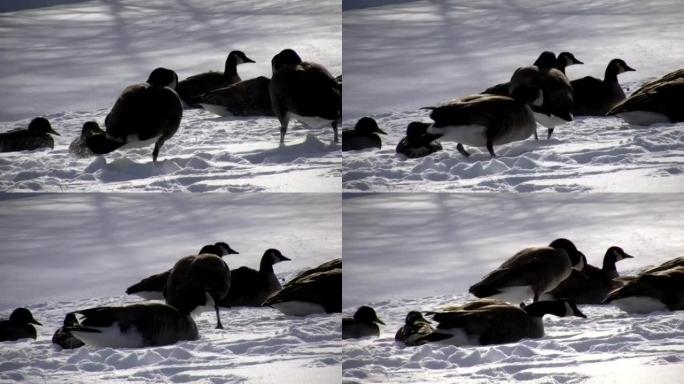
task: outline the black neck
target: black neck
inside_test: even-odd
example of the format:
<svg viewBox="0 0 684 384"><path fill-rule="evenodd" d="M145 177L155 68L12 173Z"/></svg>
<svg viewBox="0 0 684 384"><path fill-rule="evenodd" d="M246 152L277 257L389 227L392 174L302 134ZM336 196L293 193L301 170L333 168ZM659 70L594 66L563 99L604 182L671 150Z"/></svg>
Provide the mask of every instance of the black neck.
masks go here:
<svg viewBox="0 0 684 384"><path fill-rule="evenodd" d="M233 76L237 74L237 61L235 57L236 56L230 55L229 56L226 61L224 71L224 75L227 76Z"/></svg>
<svg viewBox="0 0 684 384"><path fill-rule="evenodd" d="M565 62L561 62L559 61L556 65L556 67L555 68L564 74L565 74L565 70L566 66Z"/></svg>
<svg viewBox="0 0 684 384"><path fill-rule="evenodd" d="M261 260L259 272L263 274L268 274L273 273L273 264L270 255L264 255Z"/></svg>
<svg viewBox="0 0 684 384"><path fill-rule="evenodd" d="M617 76L618 74L618 70L616 66L612 65L609 64L609 65L606 69L604 77L604 81L607 82L618 82Z"/></svg>
<svg viewBox="0 0 684 384"><path fill-rule="evenodd" d="M614 256L612 255L606 254L604 257L603 262L602 271L606 274L611 278L618 277L619 275L616 268L616 261Z"/></svg>

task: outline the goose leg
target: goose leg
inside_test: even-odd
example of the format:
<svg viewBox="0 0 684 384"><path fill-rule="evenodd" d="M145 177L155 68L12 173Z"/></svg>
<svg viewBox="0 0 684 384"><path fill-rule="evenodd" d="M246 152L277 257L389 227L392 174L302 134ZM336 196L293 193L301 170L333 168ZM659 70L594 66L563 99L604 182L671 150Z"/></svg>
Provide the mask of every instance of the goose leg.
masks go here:
<svg viewBox="0 0 684 384"><path fill-rule="evenodd" d="M548 134L547 139L550 139L554 130L554 128L548 128Z"/></svg>
<svg viewBox="0 0 684 384"><path fill-rule="evenodd" d="M216 329L224 329L221 322L219 310L219 306L217 305L215 305L215 308L217 320L217 324Z"/></svg>
<svg viewBox="0 0 684 384"><path fill-rule="evenodd" d="M334 143L338 143L339 142L338 135L338 131L337 122L336 120L331 123L334 133Z"/></svg>
<svg viewBox="0 0 684 384"><path fill-rule="evenodd" d="M537 140L539 140L536 126L535 128L534 133L535 140L539 141Z"/></svg>
<svg viewBox="0 0 684 384"><path fill-rule="evenodd" d="M486 145L487 149L491 156L493 158L497 157L495 153L493 148L493 144L491 140L489 139L488 138Z"/></svg>
<svg viewBox="0 0 684 384"><path fill-rule="evenodd" d="M284 138L287 131L288 126L289 122L287 118L285 118L281 120L280 135L280 144L281 146L284 145Z"/></svg>
<svg viewBox="0 0 684 384"><path fill-rule="evenodd" d="M164 142L160 138L155 144L152 155L153 157L153 163L157 164L157 160L160 149Z"/></svg>
<svg viewBox="0 0 684 384"><path fill-rule="evenodd" d="M464 157L468 158L470 155L464 148L462 144L460 143L457 144L457 149Z"/></svg>

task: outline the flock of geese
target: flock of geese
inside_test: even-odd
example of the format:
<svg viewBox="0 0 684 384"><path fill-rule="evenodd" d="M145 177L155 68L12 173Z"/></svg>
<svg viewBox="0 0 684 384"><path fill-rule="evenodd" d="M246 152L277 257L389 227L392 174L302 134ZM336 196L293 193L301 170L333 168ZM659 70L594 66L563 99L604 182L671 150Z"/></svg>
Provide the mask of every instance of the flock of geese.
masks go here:
<svg viewBox="0 0 684 384"><path fill-rule="evenodd" d="M125 88L106 117L104 131L95 120L84 123L80 136L70 144L69 151L76 156L85 157L109 153L116 150L154 145L152 156L155 163L164 143L173 137L179 128L184 109L200 107L223 116L263 116L276 117L280 123L280 145L284 144L284 138L291 120L295 120L308 127L314 129L331 126L334 133L334 141L338 142L337 124L341 118L341 76L333 77L327 69L319 64L303 61L293 49L284 49L272 58L272 78L259 77L242 81L237 72L237 65L255 62L240 51L231 51L227 58L224 72L208 72L195 75L179 82L176 72L166 68L157 68L151 72L146 82L129 86ZM53 135L59 135L45 117L37 117L30 122L27 128L16 129L0 134L0 152L20 151L54 147Z"/></svg>
<svg viewBox="0 0 684 384"><path fill-rule="evenodd" d="M600 116L615 115L634 125L647 125L659 123L672 123L684 121L684 108L681 101L684 97L684 69L678 69L644 85L627 97L618 81L618 74L636 70L617 57L609 62L602 79L589 76L570 81L564 72L568 65L584 64L571 53L563 52L557 56L552 52L544 51L532 65L518 68L507 82L490 87L480 94L468 96L431 107L422 108L430 110L431 123L413 122L408 125L405 136L396 147L396 152L411 158L424 157L443 148L436 140L457 142L456 149L465 157L471 156L464 146L485 147L492 157L497 156L493 147L526 139L533 135L537 139L537 123L548 129L547 138L551 138L555 127L573 120L573 116ZM385 134L372 118L364 117L358 121L353 130L343 131L343 151L381 148L380 134Z"/></svg>
<svg viewBox="0 0 684 384"><path fill-rule="evenodd" d="M479 299L459 306L451 306L434 311L425 312L436 324L428 320L418 311L410 311L406 316L404 325L396 332L395 340L408 346L414 346L429 343L442 343L454 345L486 345L516 342L526 338L540 338L544 336L543 316L549 314L560 317L574 316L586 318L577 305L590 304L612 304L626 312L635 313L684 310L684 257L675 258L656 267L645 270L635 276L619 276L615 266L616 262L633 257L619 247L613 246L606 251L601 268L587 264L586 257L571 241L562 238L555 240L545 247L528 248L521 250L475 284L470 287L469 292ZM342 335L346 339L381 335L379 324L384 324L372 307L362 306L350 317L343 318ZM531 298L531 304L524 303Z"/></svg>
<svg viewBox="0 0 684 384"><path fill-rule="evenodd" d="M227 255L239 253L223 242L203 246L198 254L181 258L169 270L150 276L131 286L126 290L126 294L139 296L147 300L161 300L165 302L148 301L122 306L108 306L76 310L65 315L62 326L53 335L52 342L66 349L78 348L84 345L118 348L134 348L174 344L179 341L199 339L198 327L190 314L210 310L216 311L216 329L223 329L219 308L246 307L272 307L289 316L304 316L317 313L341 313L342 287L342 259L335 259L300 273L282 287L273 269L275 264L290 260L277 249L268 249L263 253L258 271L245 266L231 270L222 258ZM41 325L27 308L16 308L7 320L0 321L0 342L27 338L37 339L35 325Z"/></svg>

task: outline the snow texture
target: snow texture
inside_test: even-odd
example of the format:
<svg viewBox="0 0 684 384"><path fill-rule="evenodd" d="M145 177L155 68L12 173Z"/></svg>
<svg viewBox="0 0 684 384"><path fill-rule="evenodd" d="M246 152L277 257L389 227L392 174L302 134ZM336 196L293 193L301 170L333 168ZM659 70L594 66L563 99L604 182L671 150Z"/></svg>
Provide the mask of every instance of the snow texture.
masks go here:
<svg viewBox="0 0 684 384"><path fill-rule="evenodd" d="M139 302L139 298L123 295L124 289L142 278L169 268L181 257L195 253L206 243L225 241L241 254L224 257L231 269L243 265L258 268L260 258L267 248L276 247L293 260L277 264L274 269L280 280L284 282L303 270L341 255L341 205L337 194L283 194L246 195L204 194L16 194L0 196L0 286L0 318L6 318L14 307L27 306L44 326L38 328L39 339L0 343L0 382L24 381L31 382L191 382L214 383L259 382L307 383L340 381L341 341L339 315L320 315L301 318L288 317L271 308L243 308L221 309L224 330L215 330L215 316L211 311L196 318L201 340L161 347L138 349L85 348L63 351L51 344L51 337L69 311L97 306Z"/></svg>
<svg viewBox="0 0 684 384"><path fill-rule="evenodd" d="M258 63L241 65L237 69L243 79L271 75L270 59L283 48L293 48L306 60L324 64L335 76L341 73L341 21L339 1L234 1L204 0L182 1L61 1L7 1L0 7L0 84L6 91L0 95L0 132L27 126L32 117L46 116L59 133L54 150L39 150L28 152L0 153L0 191L130 191L253 192L257 191L340 192L340 145L332 144L332 128L310 130L295 122L290 125L284 147L279 146L279 122L274 118L222 118L203 110L185 111L179 130L160 150L159 164L153 165L151 159L152 147L118 151L103 157L79 159L68 153L68 145L79 135L84 121L95 120L103 127L105 117L120 93L126 86L144 81L152 69L161 66L175 70L181 79L208 70L222 71L227 53L234 48L242 50Z"/></svg>
<svg viewBox="0 0 684 384"><path fill-rule="evenodd" d="M684 370L684 312L660 312L643 315L626 314L613 306L580 306L588 319L545 317L545 338L501 345L478 347L435 346L404 347L394 342L394 335L410 310L434 310L446 305L460 304L475 298L466 293L467 288L523 247L547 244L557 237L568 237L588 258L589 263L600 267L606 249L615 244L636 258L618 262L617 269L623 275L629 275L682 254L684 243L680 229L684 223L682 196L667 194L394 194L345 194L343 213L345 273L343 277L343 309L348 316L360 305L372 305L386 324L379 338L344 341L343 383L392 382L453 382L476 383L521 381L525 382L564 383L604 382L637 383L643 382L678 383Z"/></svg>
<svg viewBox="0 0 684 384"><path fill-rule="evenodd" d="M492 85L507 81L518 66L531 64L542 51L569 51L586 64L568 67L566 72L571 80L589 75L602 79L606 64L614 57L622 58L638 71L620 75L620 81L628 94L644 82L681 67L684 60L684 30L680 27L684 6L677 0L657 0L644 7L641 1L549 1L541 3L527 0L462 2L458 1L353 1L344 1L343 32L345 78L344 91L344 128L349 129L364 115L373 116L389 135L383 137L383 149L349 152L343 154L343 190L348 191L492 191L523 192L538 191L571 192L680 192L683 187L684 124L663 124L646 127L628 125L618 118L581 118L557 128L551 140L545 140L547 129L539 128L540 142L533 138L495 148L498 158L491 159L485 148L467 148L473 155L466 159L456 151L456 143L443 143L444 150L421 159L406 159L394 152L410 121L430 122L429 113L419 108L480 92Z"/></svg>

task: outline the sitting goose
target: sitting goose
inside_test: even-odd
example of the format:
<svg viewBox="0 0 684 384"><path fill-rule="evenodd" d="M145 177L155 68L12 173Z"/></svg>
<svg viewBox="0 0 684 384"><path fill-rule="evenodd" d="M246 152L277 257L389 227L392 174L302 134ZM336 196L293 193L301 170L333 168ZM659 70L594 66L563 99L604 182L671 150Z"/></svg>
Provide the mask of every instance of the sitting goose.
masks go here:
<svg viewBox="0 0 684 384"><path fill-rule="evenodd" d="M175 134L180 125L183 110L180 99L173 89L177 82L177 75L173 71L163 68L157 68L150 75L146 83L131 85L123 91L105 120L106 135L94 135L86 139L87 146L95 154L105 154L121 148L146 146L154 142L155 144L152 156L155 163L162 145Z"/></svg>
<svg viewBox="0 0 684 384"><path fill-rule="evenodd" d="M69 152L76 156L82 158L96 155L87 147L86 141L89 137L106 133L100 127L97 122L93 121L89 121L84 124L82 128L81 135L72 142L69 147Z"/></svg>
<svg viewBox="0 0 684 384"><path fill-rule="evenodd" d="M651 81L644 84L629 96L633 96L644 92L656 85L676 80L680 79L684 79L684 69L678 69L667 74L657 79Z"/></svg>
<svg viewBox="0 0 684 384"><path fill-rule="evenodd" d="M433 141L441 137L438 135L433 135L426 133L431 124L418 122L412 122L407 126L406 135L398 144L396 148L396 152L404 155L408 158L418 158L426 156L437 151L443 150L440 143Z"/></svg>
<svg viewBox="0 0 684 384"><path fill-rule="evenodd" d="M407 314L404 325L399 329L395 335L395 340L404 344L407 346L415 346L427 343L422 338L430 334L434 331L434 328L430 322L424 318L420 312L416 311L412 311Z"/></svg>
<svg viewBox="0 0 684 384"><path fill-rule="evenodd" d="M556 288L548 292L548 296L555 299L566 298L571 299L577 304L602 304L608 293L619 285L612 281L619 276L616 268L615 263L622 260L633 257L623 251L620 247L612 246L606 252L603 259L603 264L602 268L598 268L592 265L588 264L580 271L573 270L570 276L559 284ZM547 293L541 296L546 297Z"/></svg>
<svg viewBox="0 0 684 384"><path fill-rule="evenodd" d="M142 303L116 307L99 307L75 311L74 313L81 315L80 323L63 328L79 340L88 345L100 348L104 347L117 348L138 348L155 346L170 345L180 341L199 339L197 327L190 314L192 307L187 307L181 310L169 305L160 303Z"/></svg>
<svg viewBox="0 0 684 384"><path fill-rule="evenodd" d="M539 300L539 296L554 289L575 270L581 271L586 264L586 259L582 253L578 251L574 244L565 238L555 239L548 247L527 248L520 251L506 261L498 268L486 276L479 282L469 288L469 292L479 298L498 298L513 303L520 303L530 298L535 302Z"/></svg>
<svg viewBox="0 0 684 384"><path fill-rule="evenodd" d="M129 295L134 294L146 300L163 300L163 295L162 293L166 285L171 269L169 270L150 276L127 288L126 293ZM198 254L210 254L222 257L231 254L238 254L240 253L232 249L229 245L224 242L218 242L212 245L206 245L200 250Z"/></svg>
<svg viewBox="0 0 684 384"><path fill-rule="evenodd" d="M35 327L31 324L39 325L43 325L35 319L29 309L25 308L16 308L10 315L9 320L0 320L0 342L17 340L25 338L37 339L37 333Z"/></svg>
<svg viewBox="0 0 684 384"><path fill-rule="evenodd" d="M287 283L282 290L269 297L263 305L272 307L287 315L302 316L317 313L341 313L342 285L342 259L334 259L315 268L305 271Z"/></svg>
<svg viewBox="0 0 684 384"><path fill-rule="evenodd" d="M658 272L666 270L675 268L676 267L684 267L684 256L682 256L667 261L658 266L654 267L653 267L642 272L643 273L649 273Z"/></svg>
<svg viewBox="0 0 684 384"><path fill-rule="evenodd" d="M573 114L577 116L604 116L614 106L619 102L625 99L625 95L618 81L618 75L625 72L635 70L627 65L622 59L614 59L609 62L606 68L603 80L588 76L571 81L573 96Z"/></svg>
<svg viewBox="0 0 684 384"><path fill-rule="evenodd" d="M275 116L273 112L270 96L270 79L260 75L259 77L239 82L226 87L217 89L193 98L193 103L208 111L221 116Z"/></svg>
<svg viewBox="0 0 684 384"><path fill-rule="evenodd" d="M228 307L241 306L247 306L260 307L268 297L282 288L280 283L273 269L273 265L280 262L292 260L283 255L278 249L269 249L264 252L260 262L260 267L258 271L244 266L231 271L231 281L230 288L226 297L219 302L220 306Z"/></svg>
<svg viewBox="0 0 684 384"><path fill-rule="evenodd" d="M45 118L39 117L33 119L29 124L27 129L14 129L0 134L0 152L9 152L29 150L44 148L54 148L54 141L51 135L61 136L51 126L50 122Z"/></svg>
<svg viewBox="0 0 684 384"><path fill-rule="evenodd" d="M684 266L675 266L668 269L661 269L654 272L646 272L641 274L621 287L609 293L604 302L614 304L624 311L632 313L647 313L655 311L662 311L667 310L671 311L684 310Z"/></svg>
<svg viewBox="0 0 684 384"><path fill-rule="evenodd" d="M369 337L367 336L372 336L376 337L380 335L380 329L378 324L386 325L383 321L379 319L374 309L368 306L360 306L352 317L344 317L342 320L342 339Z"/></svg>
<svg viewBox="0 0 684 384"><path fill-rule="evenodd" d="M225 64L224 73L211 71L191 76L179 82L175 88L186 107L196 108L200 107L195 102L194 98L217 89L224 88L241 81L241 79L237 72L237 66L246 63L254 63L256 62L249 58L241 51L235 50L228 54Z"/></svg>
<svg viewBox="0 0 684 384"><path fill-rule="evenodd" d="M79 348L85 344L80 340L72 335L70 331L66 330L68 328L78 327L79 325L78 321L76 317L75 313L68 313L65 317L63 322L63 326L57 329L52 338L52 343L59 345L63 349L72 349Z"/></svg>
<svg viewBox="0 0 684 384"><path fill-rule="evenodd" d="M353 130L346 130L342 132L342 151L359 150L370 148L376 148L381 149L382 143L380 136L377 134L387 134L379 128L375 120L369 117L362 117L356 124Z"/></svg>
<svg viewBox="0 0 684 384"><path fill-rule="evenodd" d="M534 113L536 121L548 129L548 133L547 137L549 140L556 126L573 120L571 113L573 104L572 88L568 79L564 73L554 68L548 70L544 67L535 66L521 67L515 71L511 79L509 90L512 94L518 87L525 86L529 86L531 81L541 88L542 92L539 97L530 103L530 107Z"/></svg>
<svg viewBox="0 0 684 384"><path fill-rule="evenodd" d="M218 256L210 254L202 254L185 257L179 260L170 272L163 294L167 304L171 305L182 313L188 313L201 306L200 310L213 306L216 314L217 322L216 329L224 329L221 323L218 303L226 296L229 290L231 281L230 270L227 264Z"/></svg>
<svg viewBox="0 0 684 384"><path fill-rule="evenodd" d="M338 121L341 117L342 102L341 93L341 84L321 65L302 61L296 52L290 49L285 49L272 58L272 64L273 74L270 85L270 94L274 112L281 124L280 133L280 143L283 144L289 121L295 119L311 129L315 129L330 125L333 129L334 135L334 142L338 143Z"/></svg>
<svg viewBox="0 0 684 384"><path fill-rule="evenodd" d="M460 307L452 308L446 311L433 313L433 318L438 324L434 332L418 339L419 342L435 342L446 343L460 346L465 345L489 345L515 342L527 338L540 338L544 336L543 315L550 314L560 317L573 316L587 318L571 300L563 299L554 301L540 301L527 305L516 306L495 300L484 300L472 302Z"/></svg>
<svg viewBox="0 0 684 384"><path fill-rule="evenodd" d="M585 64L574 57L576 56L569 52L561 52L556 59L555 55L551 52L545 50L532 65L536 66L541 70L549 71L552 67L565 74L565 68L568 66L578 64ZM493 94L505 96L510 96L509 88L510 86L510 81L498 84L489 88L481 93L486 94Z"/></svg>
<svg viewBox="0 0 684 384"><path fill-rule="evenodd" d="M684 97L684 76L667 81L657 81L653 84L639 90L632 95L616 105L606 115L616 115L620 117L630 124L639 125L647 125L661 123L674 123L684 121L684 108L682 108L681 101Z"/></svg>
<svg viewBox="0 0 684 384"><path fill-rule="evenodd" d="M529 138L536 130L535 118L528 104L539 96L539 89L532 84L528 86L518 86L511 97L492 95L473 95L435 107L431 107L432 111L429 117L435 121L427 130L427 134L438 136L441 141L454 141L458 143L457 149L464 157L470 157L469 153L464 149L463 144L479 147L486 147L492 158L497 156L494 151L494 145L501 145Z"/></svg>

